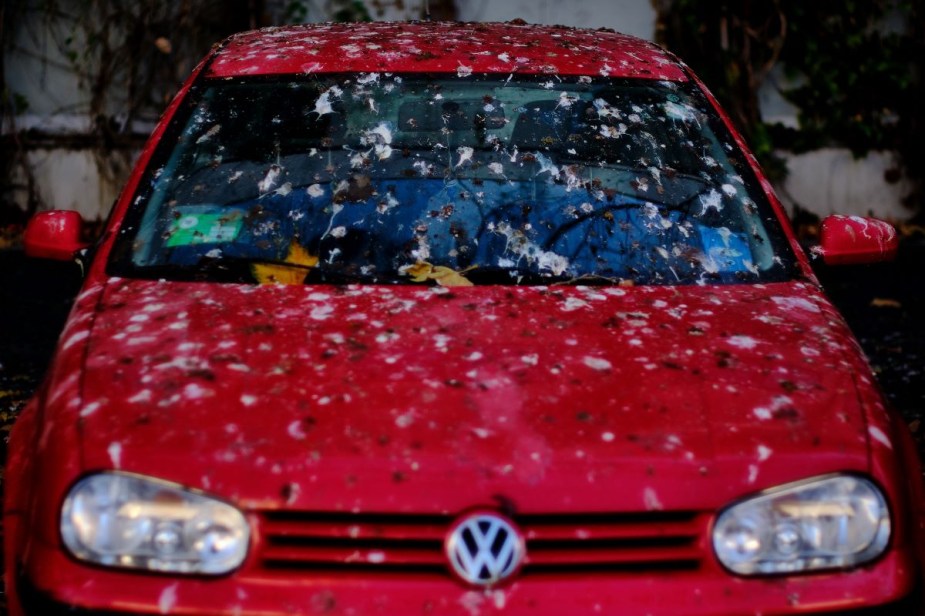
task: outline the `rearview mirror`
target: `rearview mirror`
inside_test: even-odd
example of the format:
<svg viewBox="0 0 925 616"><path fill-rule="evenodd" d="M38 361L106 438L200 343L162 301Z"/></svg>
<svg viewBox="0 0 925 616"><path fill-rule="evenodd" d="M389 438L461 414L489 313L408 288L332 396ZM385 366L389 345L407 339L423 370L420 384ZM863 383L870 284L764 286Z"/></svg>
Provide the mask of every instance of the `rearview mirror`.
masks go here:
<svg viewBox="0 0 925 616"><path fill-rule="evenodd" d="M833 215L827 217L822 221L820 233L820 245L813 249L814 253L822 256L824 263L828 265L840 265L874 263L895 259L898 249L898 235L896 229L887 222L872 218L853 216Z"/></svg>
<svg viewBox="0 0 925 616"><path fill-rule="evenodd" d="M78 212L70 210L55 210L35 214L28 222L23 239L24 251L27 256L62 261L69 261L75 258L78 252L88 247L88 243L81 241L83 222Z"/></svg>

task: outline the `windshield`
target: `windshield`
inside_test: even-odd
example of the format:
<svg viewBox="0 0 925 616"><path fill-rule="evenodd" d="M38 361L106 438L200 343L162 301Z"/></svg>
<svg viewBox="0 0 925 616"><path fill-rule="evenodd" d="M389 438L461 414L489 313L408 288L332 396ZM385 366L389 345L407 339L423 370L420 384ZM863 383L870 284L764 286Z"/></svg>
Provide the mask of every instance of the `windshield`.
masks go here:
<svg viewBox="0 0 925 616"><path fill-rule="evenodd" d="M117 241L109 271L117 275L179 279L286 283L333 282L476 284L547 284L561 282L644 284L721 283L786 279L792 260L770 208L736 146L693 86L663 82L580 78L369 73L292 79L211 80L199 85L162 140L147 177Z"/></svg>

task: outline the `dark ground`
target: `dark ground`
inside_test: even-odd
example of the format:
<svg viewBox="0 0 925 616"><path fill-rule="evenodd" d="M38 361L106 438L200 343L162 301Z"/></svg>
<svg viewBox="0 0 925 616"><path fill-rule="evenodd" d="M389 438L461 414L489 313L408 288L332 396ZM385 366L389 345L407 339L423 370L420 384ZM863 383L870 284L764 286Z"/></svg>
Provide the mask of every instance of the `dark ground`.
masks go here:
<svg viewBox="0 0 925 616"><path fill-rule="evenodd" d="M27 259L18 250L0 250L0 460L5 461L5 444L14 419L41 380L72 301L79 287L81 277L75 264Z"/></svg>
<svg viewBox="0 0 925 616"><path fill-rule="evenodd" d="M899 256L894 263L865 266L833 267L817 266L816 271L828 294L847 321L865 352L882 389L891 404L905 418L917 443L921 459L925 462L925 234L918 232L901 240Z"/></svg>

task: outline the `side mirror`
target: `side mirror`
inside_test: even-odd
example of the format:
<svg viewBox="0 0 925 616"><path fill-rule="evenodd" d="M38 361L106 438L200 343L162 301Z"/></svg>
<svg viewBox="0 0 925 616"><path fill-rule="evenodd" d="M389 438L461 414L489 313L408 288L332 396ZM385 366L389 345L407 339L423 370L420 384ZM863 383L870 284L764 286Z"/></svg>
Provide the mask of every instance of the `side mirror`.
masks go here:
<svg viewBox="0 0 925 616"><path fill-rule="evenodd" d="M78 252L88 247L88 243L81 241L83 222L78 212L70 210L57 210L37 213L28 222L23 239L24 251L27 256L62 261L70 261L74 259Z"/></svg>
<svg viewBox="0 0 925 616"><path fill-rule="evenodd" d="M827 217L822 221L820 233L821 244L814 248L812 252L823 257L824 264L831 265L862 264L894 260L898 251L898 235L896 230L891 224L877 219L854 216L833 215Z"/></svg>

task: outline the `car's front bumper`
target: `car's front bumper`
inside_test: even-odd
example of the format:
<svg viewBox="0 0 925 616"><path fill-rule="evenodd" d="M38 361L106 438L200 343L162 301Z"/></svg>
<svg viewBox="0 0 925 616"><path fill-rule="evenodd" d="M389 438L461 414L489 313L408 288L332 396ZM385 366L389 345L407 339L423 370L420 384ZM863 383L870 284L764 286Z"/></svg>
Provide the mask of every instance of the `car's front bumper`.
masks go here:
<svg viewBox="0 0 925 616"><path fill-rule="evenodd" d="M921 614L917 568L908 550L895 548L877 563L854 571L760 579L743 579L725 574L717 565L686 573L656 574L585 572L577 575L531 576L494 590L468 589L446 575L338 575L321 571L283 574L246 567L234 575L218 579L188 578L117 571L80 565L51 548L38 548L42 553L31 554L33 564L44 561L46 565L19 573L9 614L158 614L261 614L371 614L394 615L427 614L569 614L670 615L674 616L764 614Z"/></svg>

